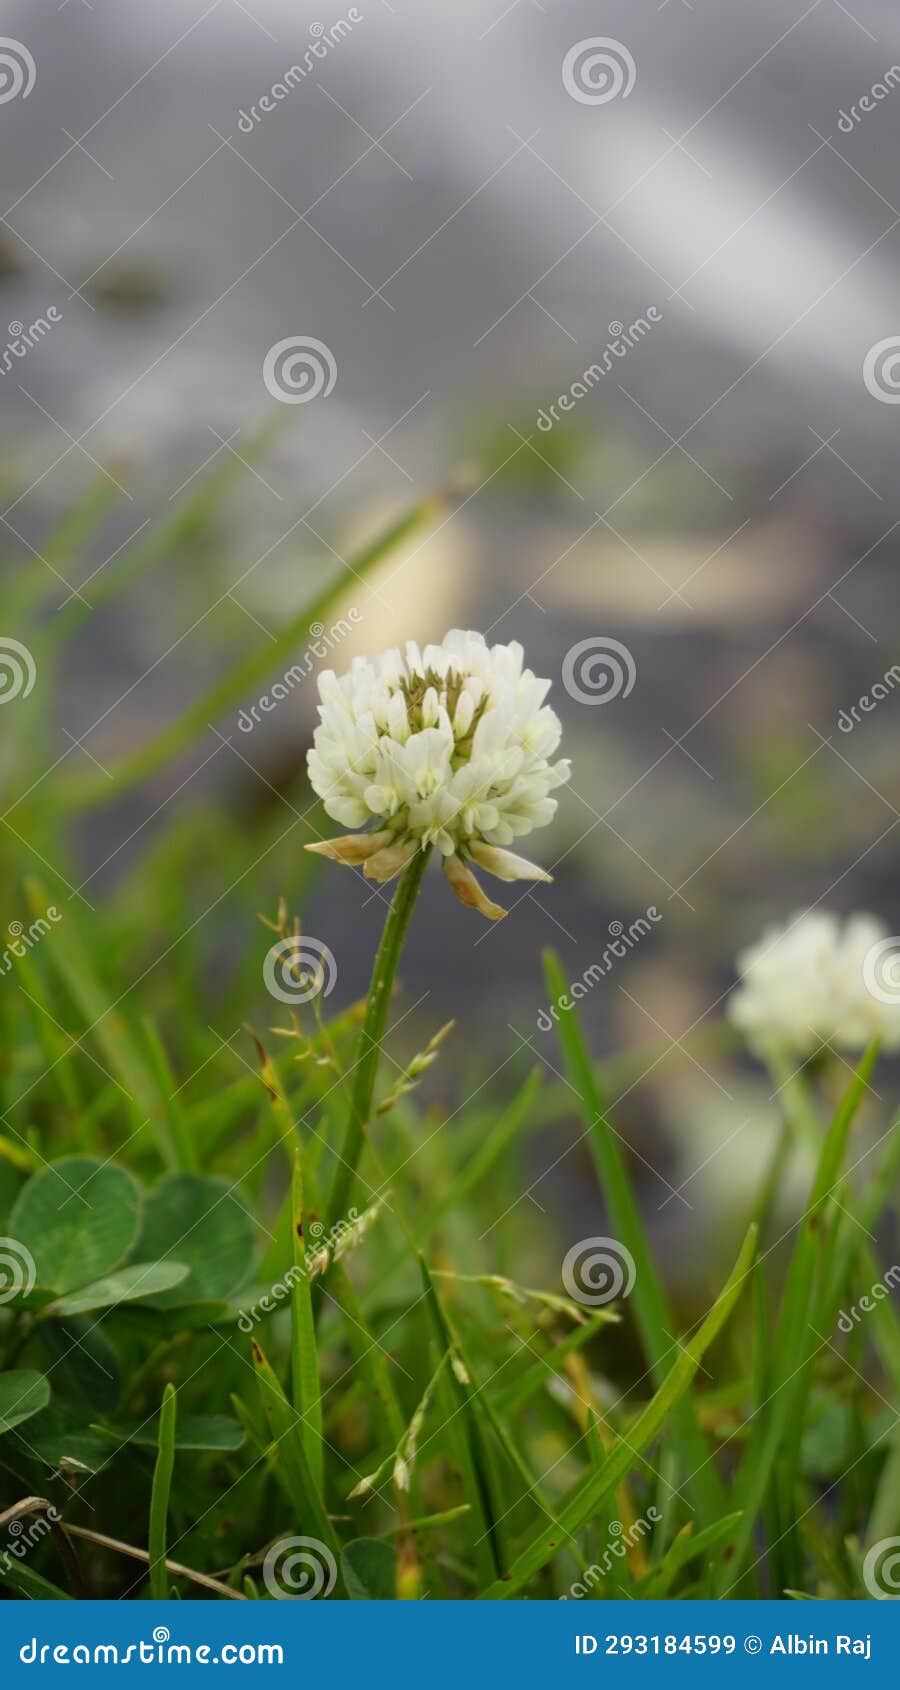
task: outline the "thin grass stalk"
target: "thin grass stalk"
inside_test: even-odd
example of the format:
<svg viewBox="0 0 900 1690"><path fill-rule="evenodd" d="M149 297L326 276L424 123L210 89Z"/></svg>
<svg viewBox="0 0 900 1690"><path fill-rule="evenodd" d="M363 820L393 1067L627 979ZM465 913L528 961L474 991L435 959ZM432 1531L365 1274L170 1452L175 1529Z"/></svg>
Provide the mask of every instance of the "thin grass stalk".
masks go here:
<svg viewBox="0 0 900 1690"><path fill-rule="evenodd" d="M160 1416L157 1459L152 1484L148 1546L149 1552L149 1584L151 1597L157 1600L166 1600L169 1594L166 1558L168 1508L174 1464L176 1415L176 1391L171 1383L165 1387Z"/></svg>

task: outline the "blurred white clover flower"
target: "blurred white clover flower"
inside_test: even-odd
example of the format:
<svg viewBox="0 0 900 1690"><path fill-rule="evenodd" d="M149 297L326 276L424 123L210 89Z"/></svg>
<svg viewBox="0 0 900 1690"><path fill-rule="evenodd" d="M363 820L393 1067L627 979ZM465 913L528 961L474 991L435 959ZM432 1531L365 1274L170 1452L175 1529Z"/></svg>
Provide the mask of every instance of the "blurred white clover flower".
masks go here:
<svg viewBox="0 0 900 1690"><path fill-rule="evenodd" d="M320 719L308 757L309 779L329 815L348 828L377 827L306 846L310 850L349 864L361 864L367 877L383 883L396 876L425 846L437 846L450 884L463 902L494 920L507 913L485 895L470 867L470 862L506 881L551 879L542 869L507 848L513 841L552 821L558 802L549 793L569 778L569 761L550 762L561 738L561 722L544 702L550 683L523 666L524 650L518 642L488 646L481 633L454 629L438 644L393 649L371 660L357 657L343 677L326 670L319 675Z"/></svg>
<svg viewBox="0 0 900 1690"><path fill-rule="evenodd" d="M823 911L802 911L784 925L767 928L760 940L736 957L740 983L729 1000L728 1015L758 1055L779 1052L803 1061L828 1044L841 1051L861 1051L877 1037L887 1050L900 1048L900 985L895 983L892 990L879 989L873 982L873 966L889 947L900 952L900 939L892 939L885 924L875 916L860 912L843 919Z"/></svg>

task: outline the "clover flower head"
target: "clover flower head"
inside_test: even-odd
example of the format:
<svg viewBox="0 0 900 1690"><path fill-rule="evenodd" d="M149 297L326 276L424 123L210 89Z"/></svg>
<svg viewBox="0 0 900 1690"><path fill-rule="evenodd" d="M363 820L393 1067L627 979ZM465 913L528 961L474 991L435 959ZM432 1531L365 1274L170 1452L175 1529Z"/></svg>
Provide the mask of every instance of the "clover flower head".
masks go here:
<svg viewBox="0 0 900 1690"><path fill-rule="evenodd" d="M448 880L462 901L495 920L507 912L486 897L469 865L473 863L506 881L551 879L542 869L507 848L516 840L551 821L558 805L550 792L569 778L569 762L551 760L561 737L560 721L544 701L551 684L523 666L524 652L519 643L488 645L480 633L452 629L440 644L393 649L373 659L356 658L343 677L326 670L319 675L320 719L308 757L309 779L330 817L356 832L306 847L342 862L361 865L369 878L386 883L428 845L438 848Z"/></svg>
<svg viewBox="0 0 900 1690"><path fill-rule="evenodd" d="M777 1053L804 1061L826 1045L845 1051L861 1051L877 1037L887 1049L900 1049L900 987L895 982L886 989L878 983L877 964L886 947L899 948L880 918L860 912L843 919L822 911L803 911L783 926L769 927L757 943L740 953L736 963L741 982L729 999L728 1014L758 1055Z"/></svg>

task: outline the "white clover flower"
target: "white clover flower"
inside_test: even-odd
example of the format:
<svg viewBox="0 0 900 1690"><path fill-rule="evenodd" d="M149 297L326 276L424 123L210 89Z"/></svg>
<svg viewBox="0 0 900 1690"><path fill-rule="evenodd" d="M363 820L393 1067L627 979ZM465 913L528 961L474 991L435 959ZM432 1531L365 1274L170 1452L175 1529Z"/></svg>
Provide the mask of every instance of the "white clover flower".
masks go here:
<svg viewBox="0 0 900 1690"><path fill-rule="evenodd" d="M506 847L552 819L558 804L549 793L569 778L568 761L550 762L561 737L561 723L544 701L550 685L523 666L523 649L517 642L489 647L480 633L451 629L441 644L391 650L372 660L357 657L342 678L327 670L319 675L320 720L308 758L309 779L329 815L350 829L373 828L306 847L349 864L361 864L367 876L382 883L394 877L426 846L438 847L449 882L462 901L495 920L507 912L486 897L469 866L470 861L504 880L550 880L549 874Z"/></svg>
<svg viewBox="0 0 900 1690"><path fill-rule="evenodd" d="M762 1055L776 1051L803 1061L827 1044L844 1051L861 1051L877 1037L887 1049L900 1049L900 988L892 995L870 989L871 965L866 962L888 937L888 931L881 919L861 912L842 919L821 911L802 911L783 927L767 928L759 942L739 954L736 962L741 982L729 1000L728 1014L753 1048Z"/></svg>

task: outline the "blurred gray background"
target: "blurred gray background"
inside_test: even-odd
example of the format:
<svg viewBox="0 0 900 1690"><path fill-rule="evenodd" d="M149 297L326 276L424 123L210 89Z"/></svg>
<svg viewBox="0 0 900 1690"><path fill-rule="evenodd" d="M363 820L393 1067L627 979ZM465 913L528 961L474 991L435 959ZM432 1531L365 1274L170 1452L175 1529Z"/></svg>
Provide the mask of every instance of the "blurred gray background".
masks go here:
<svg viewBox="0 0 900 1690"><path fill-rule="evenodd" d="M1 103L0 287L10 338L53 306L61 320L0 378L4 570L42 569L41 537L102 463L122 490L94 569L273 410L282 426L267 459L247 472L222 524L221 547L194 569L175 568L94 623L72 659L68 730L105 763L161 725L223 661L205 610L230 589L233 645L251 644L296 611L351 543L465 462L475 465L465 504L433 537L346 594L360 624L336 660L463 622L524 643L533 667L551 676L576 774L555 828L531 844L558 875L495 931L473 926L436 884L406 968L412 992L441 956L441 990L470 1023L534 1034L543 998L536 948L557 943L574 979L602 952L610 925L657 905L664 920L592 997L587 1014L597 1047L670 1040L721 1008L736 948L803 904L879 910L896 931L897 703L889 698L845 736L837 720L897 660L898 430L889 362L874 394L863 375L869 349L900 338L900 86L882 80L900 58L900 13L885 0L610 0L362 0L352 25L259 122L240 118L352 8L269 0L32 0L3 7L3 35L27 47L37 71L30 94ZM744 1095L684 1060L664 1069L659 1102L674 1140L689 1129L688 1170L746 1114ZM346 984L359 986L382 906L335 872L320 881L308 925L347 949ZM635 689L600 708L567 697L559 678L569 647L592 635L624 641L636 661ZM267 350L285 337L313 337L329 347L338 374L329 395L295 407L275 405L262 377ZM315 704L312 682L239 747L265 780L303 754ZM83 847L92 867L147 823L107 871L113 876L153 834L153 815L192 764L104 818ZM571 97L561 71L570 48L598 36L612 40L635 85L600 103ZM542 430L537 417L651 306L657 319L557 428ZM254 776L226 754L195 779L244 789Z"/></svg>

